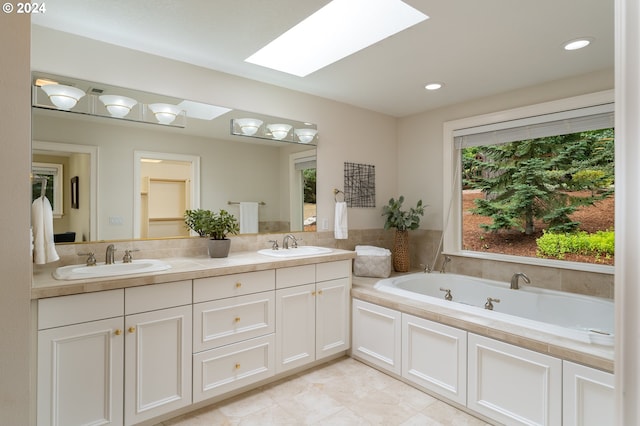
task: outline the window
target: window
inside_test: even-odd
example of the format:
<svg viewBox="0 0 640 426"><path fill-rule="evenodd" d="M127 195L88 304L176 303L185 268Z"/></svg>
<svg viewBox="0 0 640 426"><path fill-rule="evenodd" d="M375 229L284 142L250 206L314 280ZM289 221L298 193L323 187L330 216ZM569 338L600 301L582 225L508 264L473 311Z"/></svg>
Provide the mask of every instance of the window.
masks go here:
<svg viewBox="0 0 640 426"><path fill-rule="evenodd" d="M613 105L611 91L445 123L445 194L452 194L449 201L445 195L445 224L444 251L460 255L591 270L597 265L612 264L613 234ZM588 212L594 213L594 208L608 213L595 213L596 220L589 221ZM567 252L574 247L580 248L578 255ZM588 253L584 249L589 244L596 249Z"/></svg>

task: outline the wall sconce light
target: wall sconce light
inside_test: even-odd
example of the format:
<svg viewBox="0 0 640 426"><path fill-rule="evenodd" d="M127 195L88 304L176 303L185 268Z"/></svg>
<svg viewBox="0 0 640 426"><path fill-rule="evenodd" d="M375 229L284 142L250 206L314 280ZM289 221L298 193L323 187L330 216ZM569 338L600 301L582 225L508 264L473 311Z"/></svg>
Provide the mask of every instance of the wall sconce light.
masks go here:
<svg viewBox="0 0 640 426"><path fill-rule="evenodd" d="M234 121L239 127L243 135L252 136L256 133L259 128L263 123L263 121L257 119L247 118L242 118L238 119L234 119Z"/></svg>
<svg viewBox="0 0 640 426"><path fill-rule="evenodd" d="M49 84L41 86L42 89L47 95L53 104L60 109L69 110L75 106L79 100L86 94L83 90L69 86L57 84Z"/></svg>
<svg viewBox="0 0 640 426"><path fill-rule="evenodd" d="M176 118L180 114L181 110L178 106L169 104L161 103L148 104L148 106L154 114L157 120L162 124L171 124Z"/></svg>
<svg viewBox="0 0 640 426"><path fill-rule="evenodd" d="M309 128L304 128L302 129L295 129L294 132L300 141L300 142L304 143L308 143L312 141L316 135L318 130Z"/></svg>
<svg viewBox="0 0 640 426"><path fill-rule="evenodd" d="M267 127L271 133L274 139L279 140L281 140L287 136L292 127L291 125L287 124L268 124Z"/></svg>
<svg viewBox="0 0 640 426"><path fill-rule="evenodd" d="M111 115L112 116L120 118L125 117L137 103L136 100L128 97L116 95L102 95L98 97L103 104Z"/></svg>

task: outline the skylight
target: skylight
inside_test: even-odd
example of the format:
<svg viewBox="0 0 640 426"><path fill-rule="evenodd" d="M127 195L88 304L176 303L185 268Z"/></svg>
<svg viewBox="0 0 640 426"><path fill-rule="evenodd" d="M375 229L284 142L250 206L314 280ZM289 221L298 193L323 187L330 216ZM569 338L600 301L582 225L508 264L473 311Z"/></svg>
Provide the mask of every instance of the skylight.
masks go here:
<svg viewBox="0 0 640 426"><path fill-rule="evenodd" d="M334 0L268 44L244 61L302 77L363 49L429 18L428 16L399 0Z"/></svg>

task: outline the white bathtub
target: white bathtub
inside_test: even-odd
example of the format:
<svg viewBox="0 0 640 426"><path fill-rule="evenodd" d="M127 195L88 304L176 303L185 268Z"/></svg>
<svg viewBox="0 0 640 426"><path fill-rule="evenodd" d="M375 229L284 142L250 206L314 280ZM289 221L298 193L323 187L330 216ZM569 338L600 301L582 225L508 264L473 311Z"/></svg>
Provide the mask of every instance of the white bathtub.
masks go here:
<svg viewBox="0 0 640 426"><path fill-rule="evenodd" d="M583 342L607 345L614 345L614 304L612 300L538 288L525 284L520 279L520 289L514 290L506 283L461 275L433 273L429 274L418 273L380 280L374 287L381 291L485 317L515 324ZM493 303L493 311L484 308L488 297L501 300ZM451 290L452 301L444 300L445 292L440 288Z"/></svg>

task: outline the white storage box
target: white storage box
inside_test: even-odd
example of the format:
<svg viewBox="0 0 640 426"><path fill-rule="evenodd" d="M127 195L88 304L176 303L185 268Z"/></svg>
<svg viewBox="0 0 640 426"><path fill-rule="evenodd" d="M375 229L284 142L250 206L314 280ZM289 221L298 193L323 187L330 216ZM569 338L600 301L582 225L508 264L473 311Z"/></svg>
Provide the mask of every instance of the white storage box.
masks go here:
<svg viewBox="0 0 640 426"><path fill-rule="evenodd" d="M353 264L353 272L355 276L368 277L373 277L386 278L390 276L391 270L391 252L387 249L371 246L356 246L356 257Z"/></svg>

